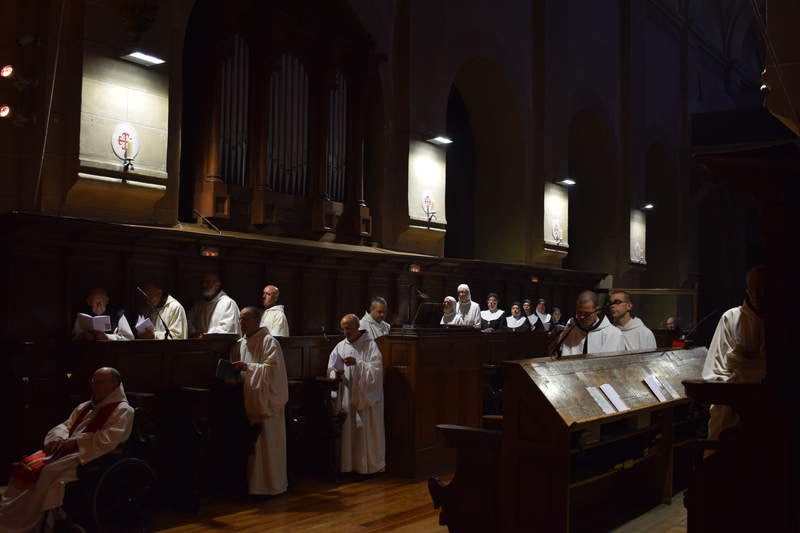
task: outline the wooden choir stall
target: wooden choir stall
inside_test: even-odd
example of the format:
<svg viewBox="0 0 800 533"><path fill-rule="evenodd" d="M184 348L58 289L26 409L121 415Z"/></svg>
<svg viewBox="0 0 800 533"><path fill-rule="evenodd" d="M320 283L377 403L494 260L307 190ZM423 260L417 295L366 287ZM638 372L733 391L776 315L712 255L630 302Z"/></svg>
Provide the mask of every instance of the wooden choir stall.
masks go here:
<svg viewBox="0 0 800 533"><path fill-rule="evenodd" d="M673 494L686 486L685 474L693 448L685 445L706 434L707 409L687 399L681 380L699 378L707 349L693 349L560 358L539 358L505 362L502 431L451 425L439 426L449 446L456 447L459 459L454 480L446 486L433 477L428 484L435 506L441 507L440 522L454 531L607 531L661 503L669 503Z"/></svg>
<svg viewBox="0 0 800 533"><path fill-rule="evenodd" d="M31 345L9 359L12 364L6 376L16 402L11 422L18 428L12 448L6 452L10 461L38 445L45 430L62 420L73 406L88 397L90 376L100 366L113 366L121 372L130 403L138 409L137 418L149 443L146 458L158 474L161 493L180 507L194 508L219 491L242 491L247 453L255 436L244 415L241 388L225 384L214 377L218 360L228 358L235 336L220 335L202 339L183 340L85 341ZM387 472L418 480L455 469L456 451L448 446L436 424L450 423L479 426L483 415L499 413L502 390L501 361L525 358L545 351L546 333L484 333L472 328L409 327L395 329L377 342L383 354L387 458ZM289 484L302 477L336 478L338 473L338 434L342 420L329 393L337 387L326 375L329 353L342 336L295 336L278 338L283 350L291 394L286 409Z"/></svg>

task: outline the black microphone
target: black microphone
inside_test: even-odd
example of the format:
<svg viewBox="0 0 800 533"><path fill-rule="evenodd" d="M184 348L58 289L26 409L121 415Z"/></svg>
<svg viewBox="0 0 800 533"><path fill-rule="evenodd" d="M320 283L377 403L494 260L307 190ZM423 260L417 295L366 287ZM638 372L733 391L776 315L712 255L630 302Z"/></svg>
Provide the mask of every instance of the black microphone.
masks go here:
<svg viewBox="0 0 800 533"><path fill-rule="evenodd" d="M165 339L169 338L170 339L172 338L172 334L160 314L160 310L150 304L149 297L143 289L136 285L136 289L142 294L145 299L145 301L150 308L150 314L155 311L158 319L164 327L165 331Z"/></svg>

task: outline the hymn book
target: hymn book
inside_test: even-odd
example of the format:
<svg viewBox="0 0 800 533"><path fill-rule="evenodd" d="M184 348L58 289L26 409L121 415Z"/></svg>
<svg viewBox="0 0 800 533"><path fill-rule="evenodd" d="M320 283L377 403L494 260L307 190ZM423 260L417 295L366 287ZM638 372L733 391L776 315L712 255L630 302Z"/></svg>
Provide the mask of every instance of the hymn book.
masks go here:
<svg viewBox="0 0 800 533"><path fill-rule="evenodd" d="M344 361L341 356L337 353L333 364L333 368L338 371L344 371L345 367L345 365Z"/></svg>
<svg viewBox="0 0 800 533"><path fill-rule="evenodd" d="M150 319L139 315L135 328L138 334L141 334L147 331L154 331L154 326Z"/></svg>
<svg viewBox="0 0 800 533"><path fill-rule="evenodd" d="M84 313L78 313L77 320L80 330L84 332L91 332L95 331L104 332L111 330L111 318L107 315L92 316Z"/></svg>

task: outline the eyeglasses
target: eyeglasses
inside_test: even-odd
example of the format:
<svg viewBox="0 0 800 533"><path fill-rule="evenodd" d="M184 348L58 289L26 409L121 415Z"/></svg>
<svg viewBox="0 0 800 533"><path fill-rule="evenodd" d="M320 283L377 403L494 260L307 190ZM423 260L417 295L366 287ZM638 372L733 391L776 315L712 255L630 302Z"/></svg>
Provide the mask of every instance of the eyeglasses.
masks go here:
<svg viewBox="0 0 800 533"><path fill-rule="evenodd" d="M606 304L609 306L614 305L618 305L627 302L617 299L616 300L610 301Z"/></svg>

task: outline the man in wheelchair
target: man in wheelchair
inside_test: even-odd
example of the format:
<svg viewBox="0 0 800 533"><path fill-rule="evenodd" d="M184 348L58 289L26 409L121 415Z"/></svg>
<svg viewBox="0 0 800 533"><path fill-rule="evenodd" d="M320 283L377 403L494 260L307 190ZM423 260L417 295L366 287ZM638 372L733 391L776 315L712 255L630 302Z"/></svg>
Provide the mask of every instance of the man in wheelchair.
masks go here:
<svg viewBox="0 0 800 533"><path fill-rule="evenodd" d="M63 502L65 484L78 479L77 474L79 466L90 462L114 450L128 439L133 425L134 411L127 401L119 372L109 366L96 370L91 380L92 400L80 404L72 412L67 420L51 429L44 438L44 448L14 464L8 488L0 501L0 532L28 531L41 525L49 510L58 510Z"/></svg>

